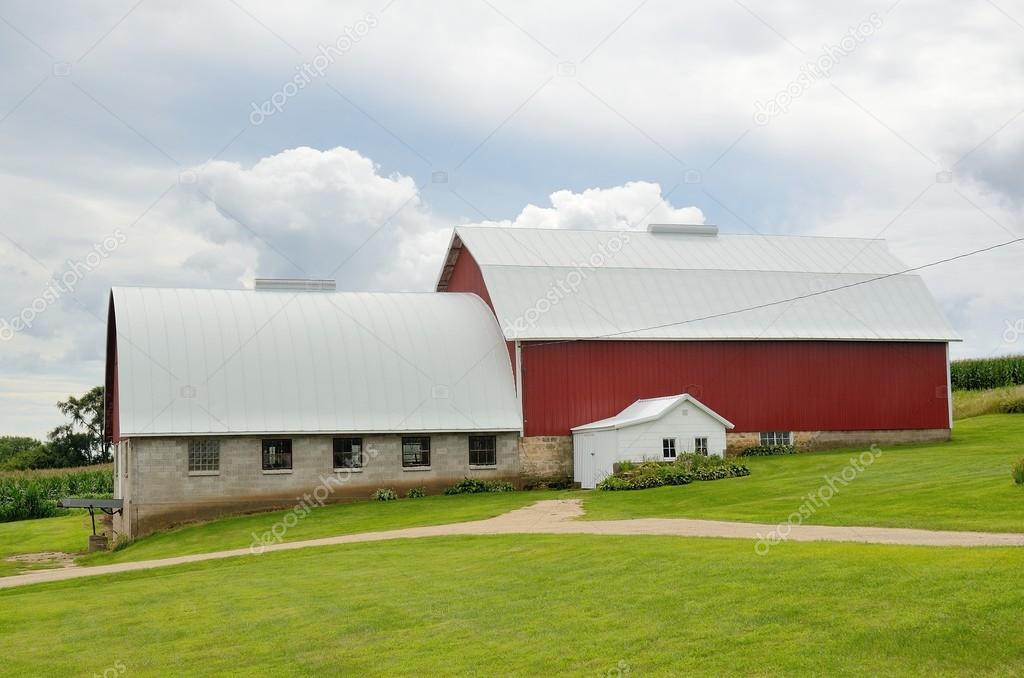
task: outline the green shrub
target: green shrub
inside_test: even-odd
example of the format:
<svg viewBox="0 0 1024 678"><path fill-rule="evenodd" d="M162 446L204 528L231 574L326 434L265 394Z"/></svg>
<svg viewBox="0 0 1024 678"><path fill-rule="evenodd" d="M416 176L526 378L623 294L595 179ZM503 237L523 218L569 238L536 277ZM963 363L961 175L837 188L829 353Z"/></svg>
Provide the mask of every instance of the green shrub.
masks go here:
<svg viewBox="0 0 1024 678"><path fill-rule="evenodd" d="M1006 356L996 358L959 360L951 362L951 382L954 390L979 390L1011 386L1024 384L1024 356Z"/></svg>
<svg viewBox="0 0 1024 678"><path fill-rule="evenodd" d="M514 487L511 483L502 481L485 481L467 477L455 485L445 489L444 494L449 495L491 492L507 492L514 491Z"/></svg>
<svg viewBox="0 0 1024 678"><path fill-rule="evenodd" d="M399 499L397 494L392 488L378 488L372 495L373 499L384 502Z"/></svg>
<svg viewBox="0 0 1024 678"><path fill-rule="evenodd" d="M1013 414L1024 414L1024 398L1018 398L1006 401L1003 405L1002 410L1004 413Z"/></svg>
<svg viewBox="0 0 1024 678"><path fill-rule="evenodd" d="M794 445L758 445L750 447L744 449L739 456L751 457L752 456L771 456L795 454L797 451Z"/></svg>
<svg viewBox="0 0 1024 678"><path fill-rule="evenodd" d="M648 461L630 464L624 470L622 465L618 464L618 470L598 483L598 489L609 491L636 490L662 486L685 485L695 481L705 481L750 475L748 467L731 463L722 458L691 454L681 454L674 462L660 462Z"/></svg>
<svg viewBox="0 0 1024 678"><path fill-rule="evenodd" d="M1024 457L1012 466L1012 474L1015 484L1020 485L1024 485Z"/></svg>
<svg viewBox="0 0 1024 678"><path fill-rule="evenodd" d="M426 496L426 491L424 487L415 487L408 490L406 497L411 499L414 498L421 498Z"/></svg>
<svg viewBox="0 0 1024 678"><path fill-rule="evenodd" d="M60 470L5 472L0 475L0 522L53 516L59 513L56 505L59 500L69 497L108 498L113 497L113 475L111 466L107 465L101 467Z"/></svg>

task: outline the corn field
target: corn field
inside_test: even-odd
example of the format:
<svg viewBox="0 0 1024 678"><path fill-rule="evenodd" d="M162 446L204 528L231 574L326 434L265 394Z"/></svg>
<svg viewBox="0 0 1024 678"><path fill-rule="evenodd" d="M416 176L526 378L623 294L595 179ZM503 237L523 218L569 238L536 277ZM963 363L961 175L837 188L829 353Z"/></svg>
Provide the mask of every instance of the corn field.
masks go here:
<svg viewBox="0 0 1024 678"><path fill-rule="evenodd" d="M1024 355L985 359L968 359L951 362L951 378L953 390L980 390L1020 385L1024 384Z"/></svg>
<svg viewBox="0 0 1024 678"><path fill-rule="evenodd" d="M81 497L108 498L113 495L113 479L112 466L108 465L67 469L8 472L0 474L0 522L47 517L58 514L56 502L65 497Z"/></svg>

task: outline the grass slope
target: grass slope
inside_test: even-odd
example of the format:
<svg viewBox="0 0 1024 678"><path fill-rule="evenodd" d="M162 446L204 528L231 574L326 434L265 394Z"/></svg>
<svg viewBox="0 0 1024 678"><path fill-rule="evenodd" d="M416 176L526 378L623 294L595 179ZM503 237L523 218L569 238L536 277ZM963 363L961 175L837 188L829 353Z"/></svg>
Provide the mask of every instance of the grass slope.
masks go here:
<svg viewBox="0 0 1024 678"><path fill-rule="evenodd" d="M539 500L556 498L563 495L555 492L514 492L447 496L434 496L417 499L386 502L367 501L329 505L315 508L285 532L282 541L294 541L346 534L485 519L528 505ZM187 525L143 538L120 550L83 556L78 562L91 565L162 558L173 556L249 547L254 541L253 532L260 536L281 521L290 511L277 511L229 517L205 523Z"/></svg>
<svg viewBox="0 0 1024 678"><path fill-rule="evenodd" d="M750 541L573 535L440 538L316 548L0 591L0 635L4 640L4 670L7 675L89 675L122 665L130 676L203 675L604 675L627 668L632 675L1012 675L1024 673L1024 636L1021 632L1023 549L953 549L834 544L785 544L757 557ZM89 628L109 634L100 645Z"/></svg>
<svg viewBox="0 0 1024 678"><path fill-rule="evenodd" d="M956 423L953 442L884 448L877 460L846 487L841 487L828 507L819 508L806 524L903 527L1024 533L1024 488L1014 486L1010 474L1011 463L1024 456L1024 415L990 415ZM586 519L598 520L646 517L684 517L778 524L799 508L808 493L815 492L825 483L825 477L840 474L859 449L744 460L753 472L749 477L638 491L589 493L585 501Z"/></svg>
<svg viewBox="0 0 1024 678"><path fill-rule="evenodd" d="M0 576L8 576L18 574L29 568L4 560L9 556L28 553L53 552L76 553L86 549L91 528L89 516L85 511L76 511L71 514L48 518L4 523L0 523Z"/></svg>

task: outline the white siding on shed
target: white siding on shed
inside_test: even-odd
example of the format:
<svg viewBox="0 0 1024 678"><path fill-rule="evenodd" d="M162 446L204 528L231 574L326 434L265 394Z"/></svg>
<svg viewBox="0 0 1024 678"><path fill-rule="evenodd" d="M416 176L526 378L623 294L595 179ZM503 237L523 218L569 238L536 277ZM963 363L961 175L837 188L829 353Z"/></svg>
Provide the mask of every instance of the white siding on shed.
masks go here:
<svg viewBox="0 0 1024 678"><path fill-rule="evenodd" d="M604 478L612 473L614 464L621 461L663 460L663 439L674 439L677 454L694 453L696 437L707 438L709 455L724 457L726 446L726 428L733 428L732 424L686 393L678 396L639 400L613 417L573 428L574 458L574 481L580 483L584 489L592 488Z"/></svg>

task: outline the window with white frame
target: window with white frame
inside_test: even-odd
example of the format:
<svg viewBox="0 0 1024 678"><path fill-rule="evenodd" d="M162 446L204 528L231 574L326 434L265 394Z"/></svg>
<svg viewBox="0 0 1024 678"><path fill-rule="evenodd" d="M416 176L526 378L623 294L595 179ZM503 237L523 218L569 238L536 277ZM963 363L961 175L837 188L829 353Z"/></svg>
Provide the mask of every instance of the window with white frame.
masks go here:
<svg viewBox="0 0 1024 678"><path fill-rule="evenodd" d="M668 459L674 459L677 457L676 444L676 438L663 438L663 458Z"/></svg>
<svg viewBox="0 0 1024 678"><path fill-rule="evenodd" d="M348 438L337 438L333 439L333 467L336 469L352 469L361 468L363 464L362 443L362 438L346 437Z"/></svg>
<svg viewBox="0 0 1024 678"><path fill-rule="evenodd" d="M496 436L485 436L471 435L469 438L469 464L472 466L496 466Z"/></svg>
<svg viewBox="0 0 1024 678"><path fill-rule="evenodd" d="M792 445L792 436L791 432L760 432L760 444L763 446L773 446Z"/></svg>
<svg viewBox="0 0 1024 678"><path fill-rule="evenodd" d="M699 454L704 456L708 456L708 437L696 437L694 440L694 450L696 454Z"/></svg>
<svg viewBox="0 0 1024 678"><path fill-rule="evenodd" d="M292 443L291 439L264 439L262 442L262 467L264 471L290 471L292 468Z"/></svg>
<svg viewBox="0 0 1024 678"><path fill-rule="evenodd" d="M430 467L430 438L425 436L419 436L417 437L403 437L402 442L402 463L403 467Z"/></svg>
<svg viewBox="0 0 1024 678"><path fill-rule="evenodd" d="M215 439L193 439L188 441L188 472L219 472L219 441Z"/></svg>

